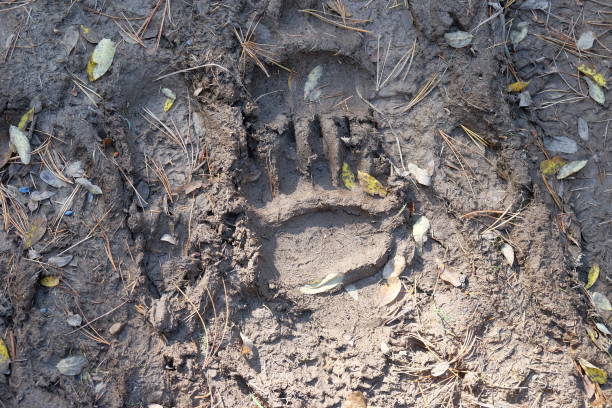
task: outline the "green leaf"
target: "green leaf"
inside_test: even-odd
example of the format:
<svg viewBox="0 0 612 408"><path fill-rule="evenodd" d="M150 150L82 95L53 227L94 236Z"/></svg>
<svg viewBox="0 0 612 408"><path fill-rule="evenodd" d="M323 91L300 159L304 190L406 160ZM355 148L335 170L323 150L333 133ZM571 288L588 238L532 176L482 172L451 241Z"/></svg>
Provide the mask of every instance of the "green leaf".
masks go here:
<svg viewBox="0 0 612 408"><path fill-rule="evenodd" d="M553 158L546 160L542 161L540 165L540 170L543 175L551 175L555 174L567 163L564 159L559 156L554 156Z"/></svg>
<svg viewBox="0 0 612 408"><path fill-rule="evenodd" d="M578 361L580 365L587 375L590 380L597 383L602 385L606 383L608 378L606 371L592 364L584 359L580 358Z"/></svg>
<svg viewBox="0 0 612 408"><path fill-rule="evenodd" d="M600 269L599 265L596 264L590 267L588 274L588 280L586 286L585 284L585 289L588 289L593 286L593 285L596 281L598 278L600 273Z"/></svg>
<svg viewBox="0 0 612 408"><path fill-rule="evenodd" d="M377 195L381 197L388 195L388 192L378 180L369 174L365 172L358 170L358 179L363 190L367 193L371 195Z"/></svg>
<svg viewBox="0 0 612 408"><path fill-rule="evenodd" d="M351 190L354 188L355 184L355 177L347 163L343 163L341 176L344 184L347 189Z"/></svg>

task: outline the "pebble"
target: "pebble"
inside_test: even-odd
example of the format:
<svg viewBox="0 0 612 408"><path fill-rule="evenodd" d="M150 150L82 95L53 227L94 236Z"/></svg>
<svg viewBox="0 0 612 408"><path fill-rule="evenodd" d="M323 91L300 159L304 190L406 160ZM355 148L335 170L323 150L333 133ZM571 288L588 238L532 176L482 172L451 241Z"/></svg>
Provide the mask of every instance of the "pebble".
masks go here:
<svg viewBox="0 0 612 408"><path fill-rule="evenodd" d="M80 315L76 314L69 314L66 320L67 324L72 327L77 327L81 325L82 323L82 318Z"/></svg>
<svg viewBox="0 0 612 408"><path fill-rule="evenodd" d="M124 324L119 322L112 324L111 327L109 329L109 333L114 336L119 334L122 330L124 326Z"/></svg>

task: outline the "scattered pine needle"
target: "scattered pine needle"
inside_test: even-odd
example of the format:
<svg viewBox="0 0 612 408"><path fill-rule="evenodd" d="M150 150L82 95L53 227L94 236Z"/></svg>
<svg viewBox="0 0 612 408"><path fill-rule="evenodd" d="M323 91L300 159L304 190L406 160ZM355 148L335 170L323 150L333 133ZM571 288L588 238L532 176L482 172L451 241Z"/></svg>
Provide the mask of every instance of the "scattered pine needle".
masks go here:
<svg viewBox="0 0 612 408"><path fill-rule="evenodd" d="M399 113L405 113L409 111L416 105L420 102L437 86L440 81L437 74L433 74L408 104L402 107L398 107L399 109Z"/></svg>
<svg viewBox="0 0 612 408"><path fill-rule="evenodd" d="M490 146L489 142L478 134L470 129L463 125L459 125L464 131L477 146L482 144L485 148Z"/></svg>
<svg viewBox="0 0 612 408"><path fill-rule="evenodd" d="M243 34L242 29L237 30L234 28L235 35L239 42L242 49L240 59L241 70L244 72L246 65L247 59L252 59L255 63L264 73L268 77L270 76L269 72L264 62L272 64L291 73L293 71L281 64L277 59L276 52L271 49L273 46L265 44L261 44L253 41L254 36L254 32L258 24L248 26L246 34Z"/></svg>
<svg viewBox="0 0 612 408"><path fill-rule="evenodd" d="M349 24L360 24L370 22L371 20L356 19L328 14L325 15L319 11L312 9L303 9L298 11L310 15L317 18L322 21L335 26L345 29L362 33L371 33L371 31L359 28Z"/></svg>

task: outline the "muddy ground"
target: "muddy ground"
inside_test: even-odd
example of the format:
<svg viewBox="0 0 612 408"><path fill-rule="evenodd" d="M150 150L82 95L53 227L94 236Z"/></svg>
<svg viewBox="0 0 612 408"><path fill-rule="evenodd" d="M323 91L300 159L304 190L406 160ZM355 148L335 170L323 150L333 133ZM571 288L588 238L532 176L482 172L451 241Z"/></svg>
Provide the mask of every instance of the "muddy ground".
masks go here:
<svg viewBox="0 0 612 408"><path fill-rule="evenodd" d="M592 383L576 362L585 361L610 372L610 312L593 306L593 293L609 296L612 242L610 102L595 103L577 66L584 63L610 78L612 4L604 1L518 0L513 2L241 0L30 1L0 1L0 141L6 146L10 126L39 101L33 121L26 126L34 154L26 166L17 154L0 156L0 335L10 355L0 382L0 407L366 407L410 407L605 407L610 385ZM102 37L118 43L111 69L94 83L86 77L87 60ZM539 163L558 154L566 161L588 159L585 169L563 180L542 175ZM367 173L383 184L378 196L346 186L347 174ZM81 161L85 177L101 188L102 195L90 193L68 175L70 163ZM304 294L304 285L341 274L345 280L324 293ZM56 364L75 355L87 361L74 375L62 375ZM463 48L450 47L443 34L457 31L471 32L472 42ZM507 89L508 83L528 80L529 104ZM589 51L577 51L574 41L589 30L598 37ZM425 243L415 239L412 228L426 217L430 224ZM383 275L384 267L406 260L398 282ZM597 263L602 271L594 285L586 291L587 271ZM559 153L551 143L561 135L577 144ZM65 181L54 187L40 180L44 169ZM165 113L163 87L176 93L174 105ZM410 170L415 164L431 177L430 185ZM528 26L526 38L513 43L511 33ZM588 139L578 133L578 117L588 122ZM515 259L511 266L501 250L512 247ZM37 202L32 194L49 191L53 196ZM461 125L477 133L485 143L470 137ZM59 277L59 284L44 286L46 277ZM73 256L60 267L54 257Z"/></svg>

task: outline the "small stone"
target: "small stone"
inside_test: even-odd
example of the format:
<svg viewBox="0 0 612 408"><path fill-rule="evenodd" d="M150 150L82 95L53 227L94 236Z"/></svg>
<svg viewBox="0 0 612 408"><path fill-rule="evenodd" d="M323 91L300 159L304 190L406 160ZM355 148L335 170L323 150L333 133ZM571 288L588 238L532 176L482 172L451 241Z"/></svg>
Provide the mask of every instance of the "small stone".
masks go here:
<svg viewBox="0 0 612 408"><path fill-rule="evenodd" d="M111 327L109 329L109 333L114 336L119 334L122 330L124 326L124 324L120 322L118 322L111 325Z"/></svg>
<svg viewBox="0 0 612 408"><path fill-rule="evenodd" d="M73 376L79 375L87 363L87 359L83 356L74 356L66 358L59 361L56 367L62 375Z"/></svg>
<svg viewBox="0 0 612 408"><path fill-rule="evenodd" d="M67 324L72 327L77 327L81 325L82 323L82 318L80 315L76 314L69 314L66 320Z"/></svg>

